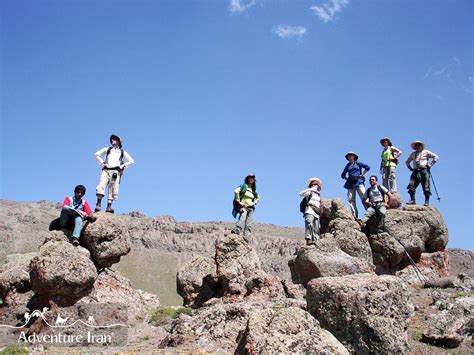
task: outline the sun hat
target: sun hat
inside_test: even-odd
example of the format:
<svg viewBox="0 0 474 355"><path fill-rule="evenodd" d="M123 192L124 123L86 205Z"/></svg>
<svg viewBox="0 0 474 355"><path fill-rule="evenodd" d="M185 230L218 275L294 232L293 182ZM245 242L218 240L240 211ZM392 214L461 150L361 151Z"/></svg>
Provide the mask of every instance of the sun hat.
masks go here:
<svg viewBox="0 0 474 355"><path fill-rule="evenodd" d="M322 187L322 183L320 179L316 177L311 177L313 178L308 179L307 184L308 187L311 187L311 184L314 182L318 183L317 184L320 188Z"/></svg>
<svg viewBox="0 0 474 355"><path fill-rule="evenodd" d="M348 158L349 155L351 155L355 156L355 160L358 160L358 155L354 152L350 151L352 152L348 152L345 156L346 160L350 160Z"/></svg>
<svg viewBox="0 0 474 355"><path fill-rule="evenodd" d="M423 150L424 148L425 150L425 143L424 143L421 141L417 140L411 143L411 148L415 150L416 150L415 145L417 144L421 144Z"/></svg>
<svg viewBox="0 0 474 355"><path fill-rule="evenodd" d="M391 138L385 137L381 139L380 140L380 144L383 145L383 141L387 141L388 145L391 146L392 146L392 143L390 139Z"/></svg>

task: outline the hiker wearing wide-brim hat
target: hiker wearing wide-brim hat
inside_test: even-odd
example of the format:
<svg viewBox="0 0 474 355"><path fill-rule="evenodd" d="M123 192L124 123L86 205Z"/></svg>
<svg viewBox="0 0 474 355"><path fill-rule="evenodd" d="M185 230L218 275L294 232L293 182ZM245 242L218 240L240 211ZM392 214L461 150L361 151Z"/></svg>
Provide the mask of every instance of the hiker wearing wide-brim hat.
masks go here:
<svg viewBox="0 0 474 355"><path fill-rule="evenodd" d="M304 197L300 204L300 210L303 214L305 221L305 239L307 245L315 244L316 241L320 239L320 217L323 211L323 207L321 199L321 194L322 182L319 178L313 177L307 180L307 184L308 188L300 192L299 195Z"/></svg>
<svg viewBox="0 0 474 355"><path fill-rule="evenodd" d="M346 180L344 186L347 190L347 198L350 205L352 215L356 218L358 218L358 211L356 201L356 192L362 201L365 190L364 183L365 179L364 175L370 170L370 166L359 161L356 153L351 151L351 152L346 153L345 157L348 162L345 167L341 175L342 179Z"/></svg>
<svg viewBox="0 0 474 355"><path fill-rule="evenodd" d="M411 146L414 151L410 155L406 161L406 165L412 172L409 185L407 187L410 197L410 201L406 203L409 205L416 204L415 195L416 189L420 183L422 184L425 200L424 206L429 206L429 200L431 195L430 184L430 169L439 159L438 155L430 151L425 149L426 144L421 141L417 140L411 143ZM413 167L410 165L413 160Z"/></svg>
<svg viewBox="0 0 474 355"><path fill-rule="evenodd" d="M112 204L113 201L118 199L119 189L120 183L124 170L134 163L133 158L122 147L123 141L121 137L115 134L112 134L109 139L111 146L103 148L95 153L95 157L102 169L99 183L96 188L97 202L95 208L96 213L101 210L101 201L104 196L106 187L108 186L108 200L106 212L113 213Z"/></svg>
<svg viewBox="0 0 474 355"><path fill-rule="evenodd" d="M232 232L234 234L241 235L248 243L250 240L251 231L253 220L253 216L256 204L260 201L260 196L256 190L256 175L250 172L244 179L244 183L235 189L234 192L233 208L232 215L235 217L240 216Z"/></svg>
<svg viewBox="0 0 474 355"><path fill-rule="evenodd" d="M389 137L385 137L380 140L381 144L384 148L381 154L380 172L383 180L382 185L394 194L397 190L396 175L396 170L398 163L398 159L402 153L401 150L393 146L391 141Z"/></svg>

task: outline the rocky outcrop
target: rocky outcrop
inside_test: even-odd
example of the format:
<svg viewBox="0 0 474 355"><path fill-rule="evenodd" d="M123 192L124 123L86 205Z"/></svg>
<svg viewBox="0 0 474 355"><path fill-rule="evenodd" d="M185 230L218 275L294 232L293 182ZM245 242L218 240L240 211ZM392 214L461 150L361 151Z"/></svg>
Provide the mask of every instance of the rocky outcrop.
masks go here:
<svg viewBox="0 0 474 355"><path fill-rule="evenodd" d="M357 274L340 277L329 277L313 279L307 286L307 293L308 311L320 322L321 326L328 330L352 352L361 353L406 353L408 341L407 336L407 330L410 317L413 311L410 301L410 295L407 284L395 276L378 276L371 274Z"/></svg>
<svg viewBox="0 0 474 355"><path fill-rule="evenodd" d="M266 275L261 266L260 260L257 255L254 249L249 246L242 238L236 235L230 234L219 240L216 245L215 257L216 275L219 283L222 287L224 295L245 295L251 289L254 284L260 284Z"/></svg>
<svg viewBox="0 0 474 355"><path fill-rule="evenodd" d="M127 309L129 322L146 321L153 310L160 306L159 300L155 295L139 290L134 290L129 280L124 277L119 272L107 269L99 274L94 283L93 288L89 295L81 299L77 304L88 304L92 303L105 304L116 304L125 305Z"/></svg>
<svg viewBox="0 0 474 355"><path fill-rule="evenodd" d="M336 240L330 235L326 234L313 246L301 247L294 260L290 260L289 265L294 283L306 285L310 280L315 278L333 276L340 276L361 273L368 273L372 272L374 268L372 264L367 262L366 258L357 258L343 252L339 247Z"/></svg>
<svg viewBox="0 0 474 355"><path fill-rule="evenodd" d="M131 248L129 233L127 226L123 223L121 219L105 214L98 214L97 220L93 223L89 223L83 232L81 239L82 245L89 250L95 263L100 267L109 267L115 263L119 262L121 256L128 254Z"/></svg>
<svg viewBox="0 0 474 355"><path fill-rule="evenodd" d="M441 278L445 277L449 274L448 269L449 264L448 259L449 255L447 250L433 253L422 253L420 257L415 261L416 268L410 264L398 271L393 272L395 276L399 277L410 284L417 285L422 285L427 280Z"/></svg>
<svg viewBox="0 0 474 355"><path fill-rule="evenodd" d="M178 294L183 298L185 306L193 307L194 308L202 306L203 303L212 298L218 296L222 296L217 283L216 265L213 259L200 256L198 256L179 270L176 277L177 289Z"/></svg>
<svg viewBox="0 0 474 355"><path fill-rule="evenodd" d="M460 298L457 298L452 306L438 314L431 316L429 329L423 332L422 341L438 346L450 348L454 348L460 345L468 336L472 336L474 333L474 297L464 297Z"/></svg>
<svg viewBox="0 0 474 355"><path fill-rule="evenodd" d="M290 307L278 310L270 309L264 309L253 312L248 320L246 329L236 352L237 354L262 353L312 353L349 354L346 348L329 332L321 328L318 322L307 312L295 307Z"/></svg>
<svg viewBox="0 0 474 355"><path fill-rule="evenodd" d="M448 248L449 256L449 275L456 276L461 273L466 273L472 278L474 278L474 252L467 250L455 248Z"/></svg>
<svg viewBox="0 0 474 355"><path fill-rule="evenodd" d="M89 294L97 277L97 270L90 258L90 254L88 250L80 247L75 247L66 240L62 232L51 232L50 236L46 240L44 244L40 247L39 254L32 259L30 269L31 288L37 294L43 297L54 299L60 304L73 302Z"/></svg>

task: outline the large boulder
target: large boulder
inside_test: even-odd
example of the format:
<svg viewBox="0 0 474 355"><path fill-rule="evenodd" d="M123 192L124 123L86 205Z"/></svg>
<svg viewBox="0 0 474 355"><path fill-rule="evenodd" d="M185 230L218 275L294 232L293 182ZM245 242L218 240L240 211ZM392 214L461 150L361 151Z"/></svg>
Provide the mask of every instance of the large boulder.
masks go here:
<svg viewBox="0 0 474 355"><path fill-rule="evenodd" d="M94 283L93 288L89 295L81 299L77 304L87 304L91 303L106 304L120 304L127 308L128 316L128 320L132 322L148 320L148 316L160 305L159 299L155 295L139 290L134 290L129 280L124 277L120 272L107 269L100 273Z"/></svg>
<svg viewBox="0 0 474 355"><path fill-rule="evenodd" d="M92 289L97 276L97 271L95 265L91 260L89 251L81 247L75 247L66 240L63 232L52 232L46 240L39 250L39 254L31 260L30 271L31 288L36 294L49 298L55 298L57 303L69 303L87 295Z"/></svg>
<svg viewBox="0 0 474 355"><path fill-rule="evenodd" d="M112 215L108 214L98 214L97 220L93 223L89 223L85 229L81 238L81 244L90 251L93 259L98 266L102 268L107 267L119 262L121 257L129 253L131 248L130 238L128 229L123 220Z"/></svg>
<svg viewBox="0 0 474 355"><path fill-rule="evenodd" d="M423 332L421 341L429 343L433 345L450 348L454 348L458 346L466 339L474 334L474 297L464 297L460 298L457 298L452 306L438 314L431 316L429 320L430 328Z"/></svg>
<svg viewBox="0 0 474 355"><path fill-rule="evenodd" d="M412 285L423 285L426 280L430 280L443 278L449 276L448 266L449 262L448 261L449 254L447 250L433 253L422 253L418 260L417 259L414 266L410 265L394 273L394 275L402 279L406 282Z"/></svg>
<svg viewBox="0 0 474 355"><path fill-rule="evenodd" d="M312 317L307 311L294 307L273 310L269 308L255 311L249 318L244 335L240 341L236 354L273 353L306 353L349 354L347 350L331 333L321 328L317 320Z"/></svg>
<svg viewBox="0 0 474 355"><path fill-rule="evenodd" d="M217 243L215 255L216 273L219 282L222 287L224 295L244 295L249 291L249 287L256 284L260 284L266 275L262 268L260 260L255 250L248 245L242 238L233 234L222 237Z"/></svg>
<svg viewBox="0 0 474 355"><path fill-rule="evenodd" d="M23 293L28 291L31 289L30 280L30 264L32 259L39 254L33 251L33 253L21 254L15 254L7 256L7 263L2 266L2 270L0 273L0 298L5 298L7 294L11 292L16 293Z"/></svg>
<svg viewBox="0 0 474 355"><path fill-rule="evenodd" d="M408 285L398 278L393 276L378 276L371 274L356 274L342 277L329 277L313 279L307 286L307 293L308 311L320 322L321 326L329 331L352 352L359 353L406 353L408 340L407 335L408 324L413 310L410 300Z"/></svg>
<svg viewBox="0 0 474 355"><path fill-rule="evenodd" d="M361 273L371 273L374 269L373 264L368 262L365 258L358 258L351 256L340 249L336 240L330 234L326 234L313 246L308 246L300 248L297 253L295 258L289 262L293 282L297 284L302 284L305 286L311 280L315 278L334 276L340 276Z"/></svg>
<svg viewBox="0 0 474 355"><path fill-rule="evenodd" d="M176 277L177 289L178 294L183 297L184 305L189 306L194 308L199 307L208 300L219 295L219 290L217 282L217 278L215 261L213 259L200 256L198 256L182 267L178 272Z"/></svg>

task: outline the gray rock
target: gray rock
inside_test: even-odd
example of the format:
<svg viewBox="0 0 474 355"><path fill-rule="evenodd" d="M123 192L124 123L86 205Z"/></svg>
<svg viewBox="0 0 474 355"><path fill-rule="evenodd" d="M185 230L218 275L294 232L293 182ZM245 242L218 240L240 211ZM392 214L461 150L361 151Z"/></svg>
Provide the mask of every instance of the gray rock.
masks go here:
<svg viewBox="0 0 474 355"><path fill-rule="evenodd" d="M134 290L129 280L124 277L120 272L107 269L100 273L94 283L90 294L79 300L78 304L88 304L92 303L107 304L121 304L126 307L129 321L133 323L139 321L147 321L152 311L160 305L159 299L154 295L141 290Z"/></svg>
<svg viewBox="0 0 474 355"><path fill-rule="evenodd" d="M16 254L7 256L7 263L2 266L2 270L0 273L0 298L5 298L8 292L18 293L17 292L23 293L28 291L31 289L30 282L30 267L31 259L38 255L38 253L29 253L25 254Z"/></svg>
<svg viewBox="0 0 474 355"><path fill-rule="evenodd" d="M256 310L250 317L244 335L235 354L264 353L306 353L349 354L346 348L329 332L321 328L318 322L307 312L295 307L291 307L278 310L268 309Z"/></svg>
<svg viewBox="0 0 474 355"><path fill-rule="evenodd" d="M295 258L288 263L292 274L292 281L297 284L303 284L305 287L309 281L315 278L334 276L338 276L361 273L369 273L374 271L373 264L367 262L366 258L355 258L343 252L340 248L336 240L330 234L326 234L313 246L301 247Z"/></svg>
<svg viewBox="0 0 474 355"><path fill-rule="evenodd" d="M197 256L190 262L181 268L178 272L176 277L177 289L179 295L183 298L185 306L189 306L194 308L199 307L205 302L213 297L220 296L218 291L216 268L214 259Z"/></svg>
<svg viewBox="0 0 474 355"><path fill-rule="evenodd" d="M443 251L432 253L422 253L418 260L415 261L416 268L410 264L398 271L393 271L394 275L402 279L406 282L412 285L423 285L426 280L432 280L447 277L448 273L448 251Z"/></svg>
<svg viewBox="0 0 474 355"><path fill-rule="evenodd" d="M81 238L81 242L91 253L93 259L99 267L108 267L120 261L120 257L129 253L131 247L129 233L128 229L121 219L109 214L101 214L97 214L97 220L93 223L89 223L85 229Z"/></svg>
<svg viewBox="0 0 474 355"><path fill-rule="evenodd" d="M242 238L236 235L230 234L220 239L216 245L215 259L216 267L216 272L218 280L222 287L224 295L245 295L250 287L255 284L260 284L266 276L261 266L260 260L255 250L248 245Z"/></svg>
<svg viewBox="0 0 474 355"><path fill-rule="evenodd" d="M463 297L461 298L457 298L452 306L436 315L431 316L429 320L430 328L423 333L421 341L438 346L450 348L456 348L469 336L474 335L474 297Z"/></svg>
<svg viewBox="0 0 474 355"><path fill-rule="evenodd" d="M352 352L361 353L406 353L408 344L407 331L409 322L413 309L407 284L395 276L378 276L371 274L357 274L340 277L329 277L313 279L307 286L307 293L308 311L320 322L321 326L329 331Z"/></svg>
<svg viewBox="0 0 474 355"><path fill-rule="evenodd" d="M65 235L61 232L51 232L45 243L39 248L39 254L31 260L30 271L31 288L37 294L49 298L54 297L63 299L56 299L60 303L67 303L78 299L88 294L92 289L94 282L97 277L97 272L93 262L91 261L89 251L79 246L75 247L65 240Z"/></svg>

